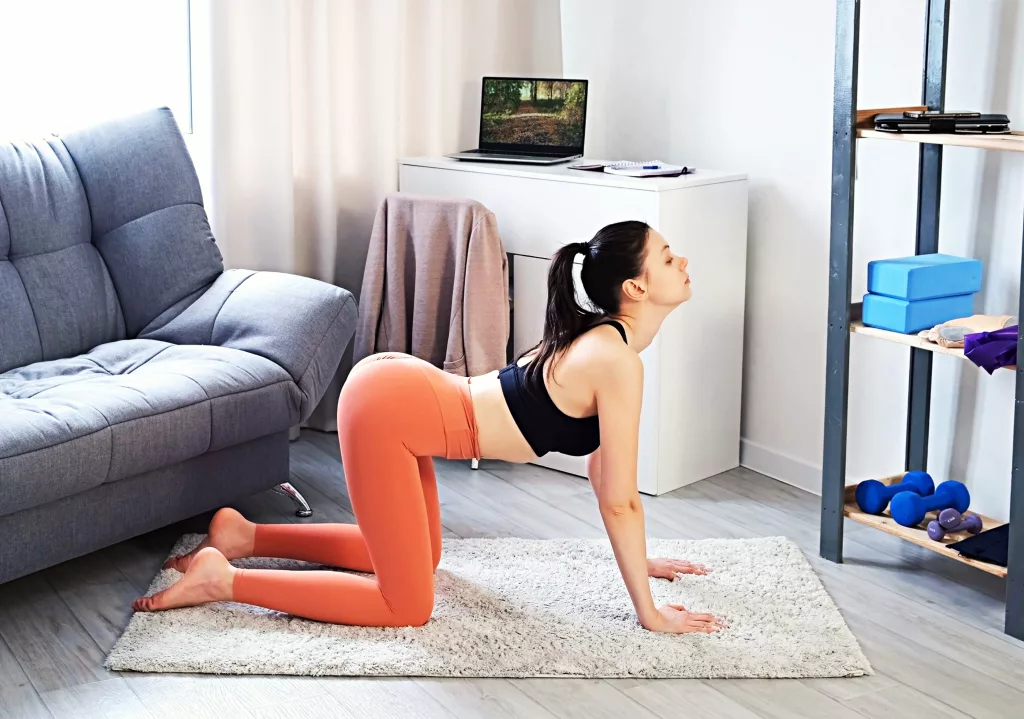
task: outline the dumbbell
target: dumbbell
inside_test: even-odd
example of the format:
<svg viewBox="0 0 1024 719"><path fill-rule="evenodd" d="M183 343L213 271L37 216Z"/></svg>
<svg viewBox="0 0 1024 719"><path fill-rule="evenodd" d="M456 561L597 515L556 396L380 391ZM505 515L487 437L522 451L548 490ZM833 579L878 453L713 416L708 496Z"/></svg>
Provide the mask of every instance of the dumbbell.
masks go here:
<svg viewBox="0 0 1024 719"><path fill-rule="evenodd" d="M948 508L941 511L937 520L929 521L927 532L929 537L936 541L942 540L947 533L953 533L965 531L973 535L981 532L983 525L981 518L975 514L964 516L954 508Z"/></svg>
<svg viewBox="0 0 1024 719"><path fill-rule="evenodd" d="M923 496L931 495L934 490L934 482L928 473L921 471L913 471L906 474L898 484L887 485L875 479L864 480L857 485L855 496L858 505L861 510L870 514L881 514L889 504L890 500L897 494L904 491L910 491Z"/></svg>
<svg viewBox="0 0 1024 719"><path fill-rule="evenodd" d="M929 511L953 508L962 513L970 506L970 495L965 485L955 481L947 481L940 484L932 496L922 497L913 492L907 491L900 492L893 497L890 504L890 512L894 520L902 526L911 527L919 525Z"/></svg>

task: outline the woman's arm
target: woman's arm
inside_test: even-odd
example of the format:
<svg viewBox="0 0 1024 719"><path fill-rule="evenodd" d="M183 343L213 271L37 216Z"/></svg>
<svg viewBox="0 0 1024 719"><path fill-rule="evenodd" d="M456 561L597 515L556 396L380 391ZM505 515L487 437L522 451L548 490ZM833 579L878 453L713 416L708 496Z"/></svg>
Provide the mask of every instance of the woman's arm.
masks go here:
<svg viewBox="0 0 1024 719"><path fill-rule="evenodd" d="M710 614L689 613L682 605L655 606L648 578L651 568L647 558L643 507L638 490L637 471L639 427L643 387L643 365L638 355L631 353L617 353L610 361L596 391L600 429L600 448L588 461L588 473L598 499L599 508L621 573L641 624L648 630L675 633L703 632L712 633L721 628L720 620ZM665 576L674 575L676 570L704 574L703 568L681 562L668 562L654 575Z"/></svg>
<svg viewBox="0 0 1024 719"><path fill-rule="evenodd" d="M586 457L586 469L589 480L596 495L599 496L601 480L601 456L600 447L594 452Z"/></svg>
<svg viewBox="0 0 1024 719"><path fill-rule="evenodd" d="M621 573L641 624L647 627L657 621L657 612L649 586L643 508L637 486L637 462L639 425L643 386L643 365L638 355L631 353L618 353L608 360L607 381L599 381L596 393L600 430L600 448L588 463L601 514Z"/></svg>
<svg viewBox="0 0 1024 719"><path fill-rule="evenodd" d="M685 560L659 558L655 559L647 558L647 572L650 577L669 579L674 581L678 574L685 574L706 575L710 571L702 565ZM588 477L596 495L600 496L601 476L601 450L599 448L586 457L586 469Z"/></svg>

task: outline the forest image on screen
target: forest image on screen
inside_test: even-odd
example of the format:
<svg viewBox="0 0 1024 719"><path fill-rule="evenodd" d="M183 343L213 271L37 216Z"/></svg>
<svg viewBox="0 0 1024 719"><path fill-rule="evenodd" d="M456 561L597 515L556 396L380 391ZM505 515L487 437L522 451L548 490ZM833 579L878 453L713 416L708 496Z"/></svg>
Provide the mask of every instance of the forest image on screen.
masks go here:
<svg viewBox="0 0 1024 719"><path fill-rule="evenodd" d="M484 81L481 143L528 145L543 145L561 147L581 147L583 138L586 84L581 82L550 80L517 80L492 78Z"/></svg>

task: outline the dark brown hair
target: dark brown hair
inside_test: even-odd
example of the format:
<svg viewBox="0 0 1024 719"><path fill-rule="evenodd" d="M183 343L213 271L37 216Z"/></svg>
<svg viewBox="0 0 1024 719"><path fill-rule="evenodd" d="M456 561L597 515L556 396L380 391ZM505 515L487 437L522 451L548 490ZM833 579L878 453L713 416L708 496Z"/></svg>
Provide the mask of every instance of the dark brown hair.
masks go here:
<svg viewBox="0 0 1024 719"><path fill-rule="evenodd" d="M646 243L650 227L642 221L623 221L606 226L597 232L590 241L564 245L554 256L548 275L548 298L542 342L523 354L537 350L537 354L526 369L529 387L538 381L538 375L548 360L567 349L575 339L605 316L617 314L620 310L622 283L641 276L646 255ZM572 274L574 260L577 254L584 254L581 272L582 286L594 309L582 307L577 301Z"/></svg>

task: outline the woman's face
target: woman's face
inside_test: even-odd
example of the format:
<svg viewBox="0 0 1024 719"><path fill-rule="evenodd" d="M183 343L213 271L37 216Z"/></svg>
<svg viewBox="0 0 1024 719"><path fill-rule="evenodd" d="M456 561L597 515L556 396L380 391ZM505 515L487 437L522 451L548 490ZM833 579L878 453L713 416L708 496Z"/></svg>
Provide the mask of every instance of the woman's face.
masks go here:
<svg viewBox="0 0 1024 719"><path fill-rule="evenodd" d="M688 269L688 260L672 253L666 240L656 231L652 229L648 231L647 246L647 256L645 260L645 275L649 300L655 304L674 307L690 299L692 294Z"/></svg>

